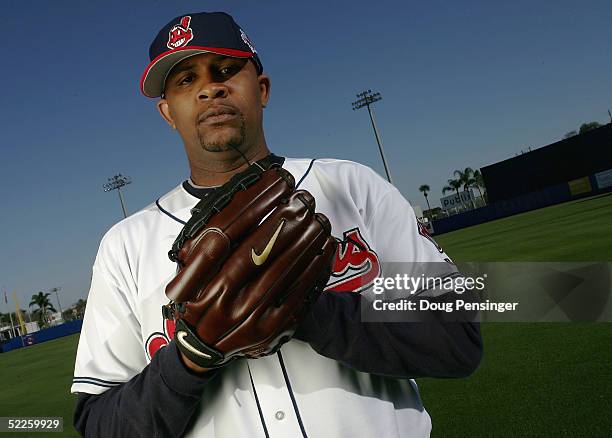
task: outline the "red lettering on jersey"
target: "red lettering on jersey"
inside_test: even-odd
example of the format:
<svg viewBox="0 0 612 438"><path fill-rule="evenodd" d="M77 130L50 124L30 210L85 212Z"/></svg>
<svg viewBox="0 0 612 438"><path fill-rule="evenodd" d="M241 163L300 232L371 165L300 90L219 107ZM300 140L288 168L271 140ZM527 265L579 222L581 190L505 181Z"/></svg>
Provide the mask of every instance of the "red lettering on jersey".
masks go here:
<svg viewBox="0 0 612 438"><path fill-rule="evenodd" d="M149 360L151 360L155 353L163 347L167 346L169 342L167 338L163 333L155 332L148 338L145 346L146 350Z"/></svg>
<svg viewBox="0 0 612 438"><path fill-rule="evenodd" d="M336 292L360 292L371 286L374 280L380 273L380 263L377 254L371 249L369 245L360 233L358 227L344 232L344 241L339 244L334 263L331 281L326 287L325 291Z"/></svg>
<svg viewBox="0 0 612 438"><path fill-rule="evenodd" d="M174 320L164 319L164 333L156 332L150 335L146 342L145 348L148 356L149 360L151 360L155 353L163 347L167 346L174 337L175 330L176 324Z"/></svg>

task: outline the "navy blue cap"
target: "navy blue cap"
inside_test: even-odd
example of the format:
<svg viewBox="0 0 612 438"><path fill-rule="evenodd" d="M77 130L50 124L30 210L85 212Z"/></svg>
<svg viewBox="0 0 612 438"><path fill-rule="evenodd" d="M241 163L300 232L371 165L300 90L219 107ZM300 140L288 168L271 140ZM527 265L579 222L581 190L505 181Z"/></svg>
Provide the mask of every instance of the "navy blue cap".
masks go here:
<svg viewBox="0 0 612 438"><path fill-rule="evenodd" d="M203 53L212 53L241 58L250 58L254 61L258 74L263 73L263 67L252 43L244 32L229 14L223 12L195 13L177 17L172 20L161 29L152 43L149 50L150 62L143 73L140 83L141 90L146 97L157 97L162 96L166 78L173 67L186 58Z"/></svg>

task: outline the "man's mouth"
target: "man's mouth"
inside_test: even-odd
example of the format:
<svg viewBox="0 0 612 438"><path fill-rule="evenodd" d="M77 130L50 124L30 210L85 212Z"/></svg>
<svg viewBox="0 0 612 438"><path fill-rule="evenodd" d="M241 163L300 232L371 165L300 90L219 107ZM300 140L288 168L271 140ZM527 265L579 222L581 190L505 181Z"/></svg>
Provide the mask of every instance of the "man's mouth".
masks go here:
<svg viewBox="0 0 612 438"><path fill-rule="evenodd" d="M237 111L231 108L227 107L211 107L203 113L198 117L198 123L204 123L209 124L222 123L234 119L237 115Z"/></svg>

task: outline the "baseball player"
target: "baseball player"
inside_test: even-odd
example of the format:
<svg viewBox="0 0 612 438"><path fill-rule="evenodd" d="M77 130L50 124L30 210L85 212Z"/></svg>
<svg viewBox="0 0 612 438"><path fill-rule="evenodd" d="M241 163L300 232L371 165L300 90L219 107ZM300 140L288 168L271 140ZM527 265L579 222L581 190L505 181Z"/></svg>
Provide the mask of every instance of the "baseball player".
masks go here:
<svg viewBox="0 0 612 438"><path fill-rule="evenodd" d="M296 159L273 155L267 146L262 125L263 111L269 100L270 83L254 45L232 17L224 13L195 13L178 16L161 29L150 48L150 61L141 79L141 91L148 97L157 98L157 109L164 120L182 138L190 167L190 177L145 208L112 227L102 239L95 262L71 391L78 395L73 425L83 436L170 437L429 437L432 421L423 406L414 377L464 377L474 372L480 360L482 349L479 327L474 323L438 324L362 322L360 308L364 293L380 274L384 262L437 262L447 268L438 275L458 275L453 264L419 224L412 209L399 191L366 166L338 159ZM274 331L286 333L271 349L257 348L236 357L220 342L210 342L211 333L243 309L250 294L219 315L209 309L194 316L193 303L172 308L186 319L164 316L161 309L185 291L181 276L191 268L183 249L169 258L167 251L189 234L186 230L208 202L253 163L259 168L273 169L298 193L279 201L288 212L294 199L317 230L330 230L339 240L324 287L295 327ZM280 225L265 247L250 250L255 265L262 265L284 233ZM187 320L198 326L192 340L181 326ZM246 264L237 264L238 268L224 266L219 275L229 275ZM268 315L262 323L281 324ZM241 207L236 193L231 208ZM213 322L199 324L207 316ZM251 213L243 210L238 219Z"/></svg>

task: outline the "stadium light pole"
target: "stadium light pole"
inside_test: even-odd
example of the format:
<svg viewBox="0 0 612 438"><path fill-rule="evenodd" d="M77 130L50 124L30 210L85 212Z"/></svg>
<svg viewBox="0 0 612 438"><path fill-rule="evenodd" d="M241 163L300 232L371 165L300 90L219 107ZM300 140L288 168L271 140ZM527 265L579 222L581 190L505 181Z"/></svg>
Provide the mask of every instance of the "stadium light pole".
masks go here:
<svg viewBox="0 0 612 438"><path fill-rule="evenodd" d="M61 289L61 287L55 287L50 290L51 292L55 292L57 298L60 315L64 314L63 313L59 297L58 293ZM63 316L62 317L63 319Z"/></svg>
<svg viewBox="0 0 612 438"><path fill-rule="evenodd" d="M8 301L6 291L7 290L3 289L5 303L7 304L9 317L10 321L12 336L13 338L16 337L15 330L13 323L13 321L11 311L9 306L8 308Z"/></svg>
<svg viewBox="0 0 612 438"><path fill-rule="evenodd" d="M125 205L121 192L121 188L131 183L131 178L127 176L123 176L119 174L112 177L113 178L108 178L108 183L103 185L105 192L109 192L116 189L118 192L121 205L124 217L125 219L127 216Z"/></svg>
<svg viewBox="0 0 612 438"><path fill-rule="evenodd" d="M393 184L389 168L387 164L383 148L375 122L372 109L370 105L377 101L381 100L382 98L379 92L374 93L369 89L357 94L358 100L352 103L353 109L354 111L363 107L367 107L368 111L379 149L388 181Z"/></svg>

